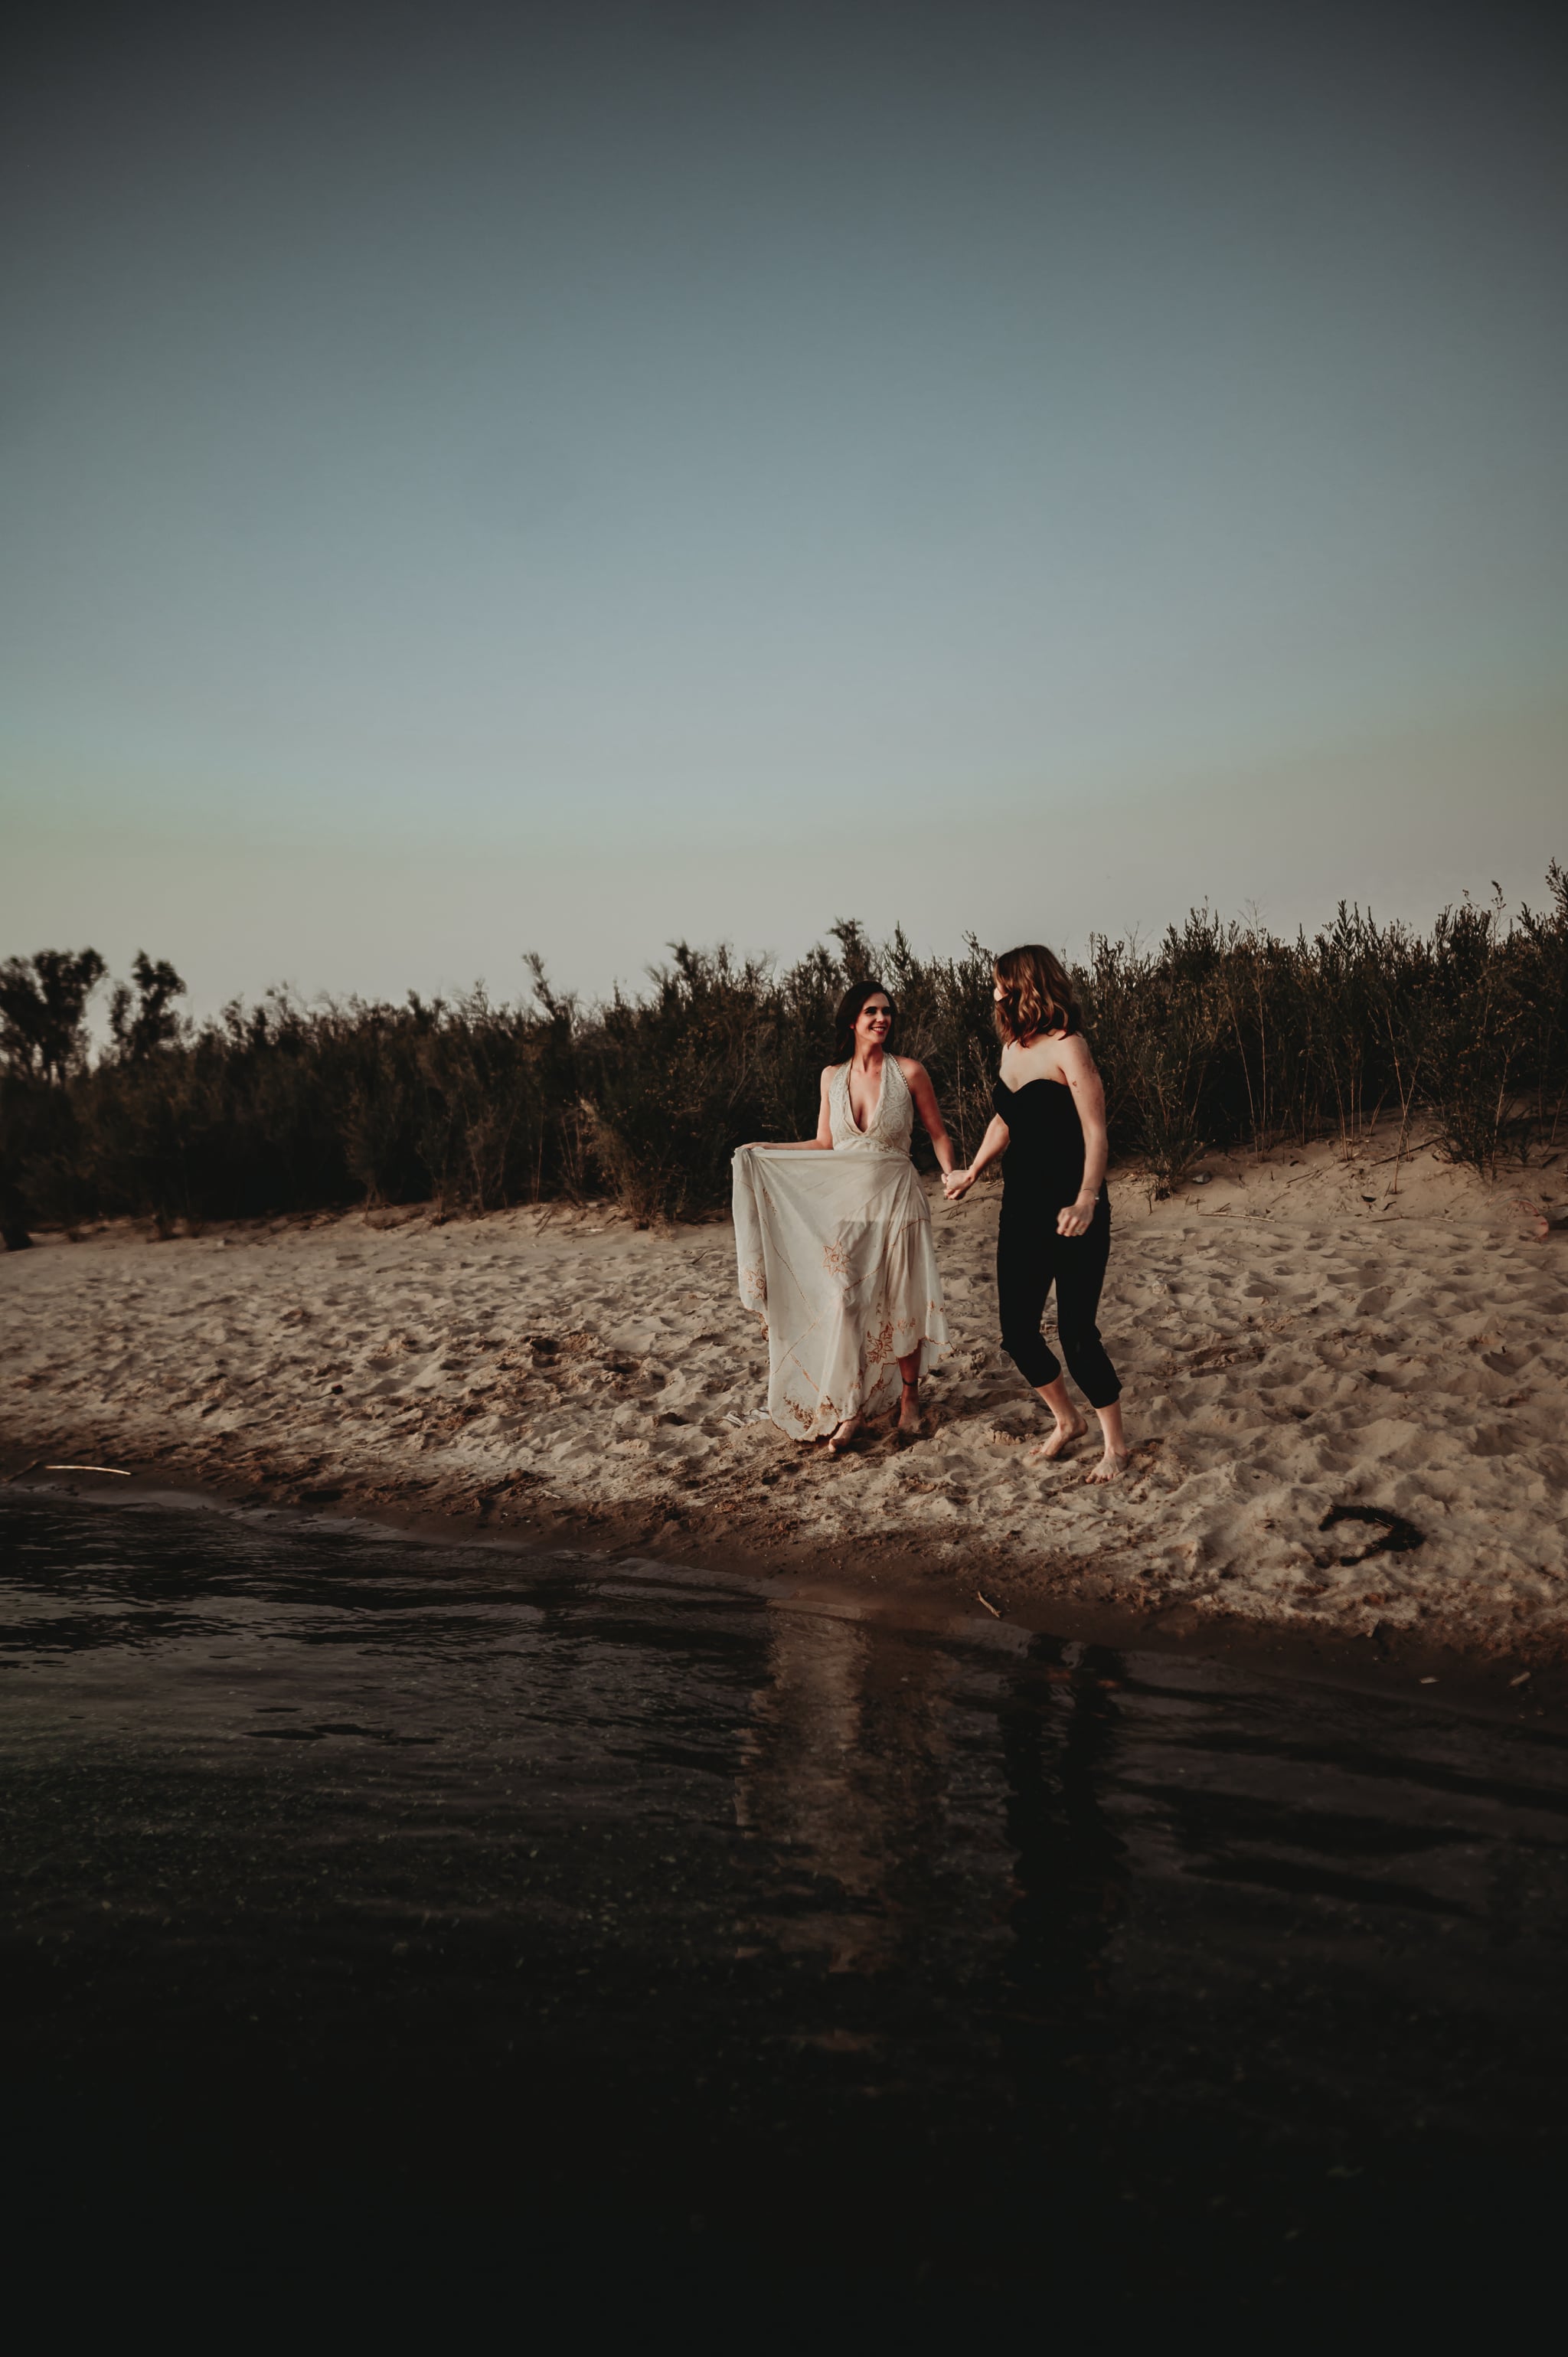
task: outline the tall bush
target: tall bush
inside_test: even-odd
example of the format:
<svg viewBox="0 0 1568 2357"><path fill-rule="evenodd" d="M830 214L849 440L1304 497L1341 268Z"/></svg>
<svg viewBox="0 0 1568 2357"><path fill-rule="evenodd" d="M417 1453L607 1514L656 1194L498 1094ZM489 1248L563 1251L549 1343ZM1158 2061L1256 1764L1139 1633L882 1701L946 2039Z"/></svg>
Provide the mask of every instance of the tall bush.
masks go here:
<svg viewBox="0 0 1568 2357"><path fill-rule="evenodd" d="M143 954L112 1001L110 1044L95 1060L87 1053L86 1006L104 970L95 952L44 952L0 964L0 1230L16 1244L32 1223L132 1212L162 1224L371 1203L432 1201L445 1212L607 1192L639 1221L706 1214L727 1200L731 1151L747 1138L811 1135L837 999L850 982L876 974L899 1003L897 1046L926 1062L961 1156L972 1154L989 1119L995 1063L990 952L972 938L960 958L921 957L900 930L880 944L848 919L787 968L680 942L641 991L590 1006L554 993L536 958L519 1003L496 1003L479 987L455 1000L305 1004L281 991L194 1026L178 1017L179 975ZM1077 980L1103 1075L1113 1154L1141 1161L1155 1189L1175 1187L1204 1152L1332 1135L1350 1151L1380 1113L1428 1116L1444 1151L1484 1172L1558 1135L1568 1085L1568 875L1552 864L1545 906L1509 916L1498 898L1444 909L1426 935L1342 905L1331 924L1290 941L1195 909L1152 948L1096 938Z"/></svg>

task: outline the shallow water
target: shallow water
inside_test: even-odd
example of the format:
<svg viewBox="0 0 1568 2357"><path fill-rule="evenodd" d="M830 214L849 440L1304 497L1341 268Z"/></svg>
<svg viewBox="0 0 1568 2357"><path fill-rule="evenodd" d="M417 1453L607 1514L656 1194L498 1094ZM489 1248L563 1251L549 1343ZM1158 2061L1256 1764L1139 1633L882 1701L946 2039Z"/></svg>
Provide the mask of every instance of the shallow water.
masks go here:
<svg viewBox="0 0 1568 2357"><path fill-rule="evenodd" d="M1203 2300L1206 2313L1284 2310L1326 2293L1393 2304L1521 2270L1555 2228L1566 2186L1562 1946L1568 1923L1568 1741L1544 1721L1505 1724L1176 1654L1117 1654L1013 1631L900 1631L665 1566L520 1556L146 1506L119 1507L0 1497L4 1932L7 2018L24 2050L12 2117L13 2214L140 2251L167 2235L274 2289L294 2266L379 2283L528 2281L528 2304L750 2300L893 2317Z"/></svg>

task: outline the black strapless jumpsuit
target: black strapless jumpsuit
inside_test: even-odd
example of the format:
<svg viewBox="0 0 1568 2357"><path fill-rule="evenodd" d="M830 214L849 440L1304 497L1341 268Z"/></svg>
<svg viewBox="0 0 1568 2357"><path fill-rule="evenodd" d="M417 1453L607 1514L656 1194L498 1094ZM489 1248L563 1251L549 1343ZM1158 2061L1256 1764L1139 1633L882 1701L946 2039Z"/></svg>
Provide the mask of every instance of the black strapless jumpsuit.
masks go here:
<svg viewBox="0 0 1568 2357"><path fill-rule="evenodd" d="M997 1280L1003 1346L1030 1386L1040 1389L1058 1378L1062 1368L1040 1332L1046 1301L1055 1283L1058 1339L1072 1378L1095 1409L1110 1406L1121 1397L1120 1383L1100 1337L1096 1319L1110 1244L1110 1204L1102 1184L1090 1226L1080 1237L1066 1238L1057 1232L1057 1213L1076 1199L1084 1175L1084 1139L1077 1107L1068 1085L1039 1077L1015 1092L998 1078L993 1090L993 1108L1009 1129L997 1246Z"/></svg>

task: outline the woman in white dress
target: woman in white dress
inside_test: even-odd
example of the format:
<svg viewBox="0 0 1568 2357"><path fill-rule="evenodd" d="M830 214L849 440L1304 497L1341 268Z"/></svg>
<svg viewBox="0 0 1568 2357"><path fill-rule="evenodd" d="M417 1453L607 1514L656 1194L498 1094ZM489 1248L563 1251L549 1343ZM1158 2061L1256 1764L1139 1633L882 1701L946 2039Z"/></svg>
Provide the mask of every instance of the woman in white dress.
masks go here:
<svg viewBox="0 0 1568 2357"><path fill-rule="evenodd" d="M829 1453L837 1455L854 1440L864 1418L890 1406L899 1390L898 1432L908 1437L920 1429L919 1379L948 1340L927 1200L908 1154L914 1116L918 1112L945 1175L956 1160L928 1074L918 1061L886 1050L897 1010L886 991L875 982L856 985L842 1000L836 1020L845 1060L822 1072L819 1128L811 1140L742 1146L734 1157L734 1206L740 1298L762 1317L769 1341L768 1411L779 1427L803 1440L829 1435Z"/></svg>

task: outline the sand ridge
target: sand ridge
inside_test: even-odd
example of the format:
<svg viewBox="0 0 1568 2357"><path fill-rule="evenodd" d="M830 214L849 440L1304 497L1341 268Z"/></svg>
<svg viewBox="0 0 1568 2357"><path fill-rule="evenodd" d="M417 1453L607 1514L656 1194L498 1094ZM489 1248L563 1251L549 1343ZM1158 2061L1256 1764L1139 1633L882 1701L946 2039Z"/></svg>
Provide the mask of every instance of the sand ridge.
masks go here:
<svg viewBox="0 0 1568 2357"><path fill-rule="evenodd" d="M1084 1487L1092 1438L1055 1467L1028 1459L1047 1419L997 1347L993 1265L998 1189L932 1211L955 1347L929 1387L929 1437L905 1448L885 1436L839 1463L779 1435L763 1415L765 1340L736 1297L728 1224L639 1232L605 1210L530 1209L437 1226L428 1216L360 1212L154 1241L124 1223L0 1259L6 1337L0 1404L10 1458L91 1442L100 1462L154 1467L292 1499L421 1504L527 1525L560 1514L665 1545L725 1541L757 1555L808 1549L853 1568L891 1547L955 1570L983 1561L1020 1593L1044 1582L1148 1605L1348 1630L1414 1628L1483 1648L1567 1645L1568 1234L1522 1206L1520 1177L1488 1186L1422 1149L1396 1159L1391 1131L1347 1158L1334 1146L1208 1162L1208 1182L1154 1204L1136 1173L1112 1178L1113 1247L1100 1323L1122 1379L1134 1457L1129 1478L1108 1492Z"/></svg>

